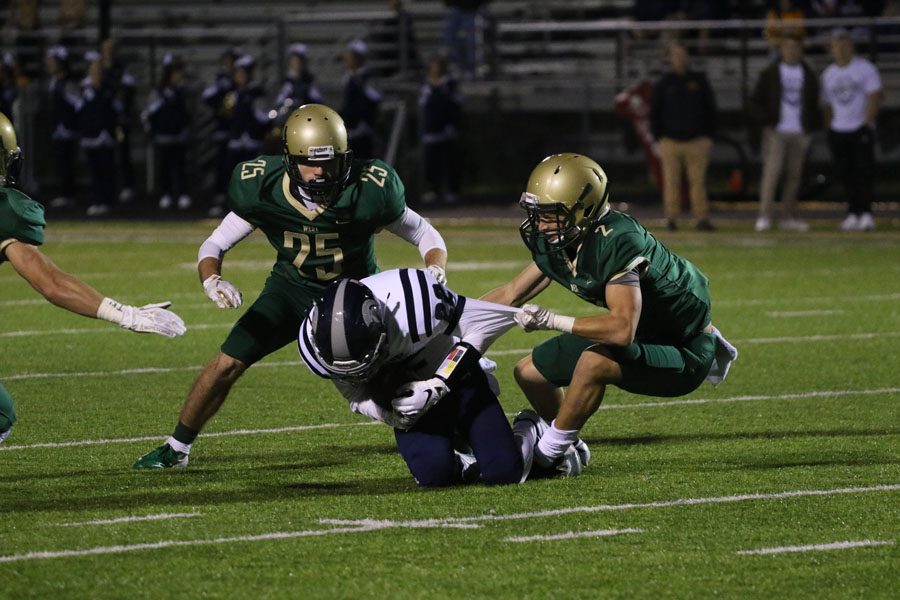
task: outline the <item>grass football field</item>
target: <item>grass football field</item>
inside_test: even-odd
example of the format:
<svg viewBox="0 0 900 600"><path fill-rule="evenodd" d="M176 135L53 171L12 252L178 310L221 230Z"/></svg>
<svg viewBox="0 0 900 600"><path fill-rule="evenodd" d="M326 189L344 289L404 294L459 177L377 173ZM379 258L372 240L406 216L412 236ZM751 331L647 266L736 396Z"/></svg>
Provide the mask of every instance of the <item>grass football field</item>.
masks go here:
<svg viewBox="0 0 900 600"><path fill-rule="evenodd" d="M212 228L209 224L55 224L48 231L46 254L108 295L131 304L171 300L190 330L180 340L138 335L49 306L5 265L0 268L0 379L16 399L19 423L0 449L0 598L179 598L252 596L263 598L795 598L896 598L900 580L900 228L886 224L875 234L841 234L823 225L806 235L750 234L748 222L714 234L660 234L670 248L696 263L711 279L714 322L742 353L724 384L675 399L637 397L613 388L582 434L593 450L593 462L581 477L502 487L473 486L433 491L418 490L394 446L391 429L354 416L330 385L308 374L291 345L250 369L194 446L188 469L136 473L130 464L171 432L187 389L201 366L213 355L240 311L219 310L203 295L194 268L197 247ZM450 250L449 284L460 293L476 296L514 276L529 260L513 222L447 223L438 223ZM260 290L275 254L261 236L253 236L228 253L224 276L242 289L247 306ZM548 334L513 331L493 345L504 407L510 414L526 405L511 376L513 364ZM420 264L416 249L386 234L377 240L381 268ZM540 304L583 316L594 309L557 285L538 297Z"/></svg>

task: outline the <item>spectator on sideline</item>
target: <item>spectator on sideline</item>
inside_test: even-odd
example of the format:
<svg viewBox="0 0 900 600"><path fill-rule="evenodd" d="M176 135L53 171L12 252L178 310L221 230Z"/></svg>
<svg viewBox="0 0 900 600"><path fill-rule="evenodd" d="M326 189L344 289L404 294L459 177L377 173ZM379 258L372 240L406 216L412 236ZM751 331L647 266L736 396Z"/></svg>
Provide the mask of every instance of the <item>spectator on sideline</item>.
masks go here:
<svg viewBox="0 0 900 600"><path fill-rule="evenodd" d="M686 171L690 192L691 209L696 220L696 229L703 231L711 231L715 229L709 219L709 205L706 189L706 178L712 142L716 126L716 107L713 92L705 74L689 69L689 57L685 47L677 43L672 43L667 50L672 70L660 78L654 86L651 99L650 116L651 131L658 143L658 149L663 173L663 201L668 230L676 230L680 207L682 168Z"/></svg>
<svg viewBox="0 0 900 600"><path fill-rule="evenodd" d="M228 144L234 107L234 97L231 93L234 89L234 63L241 54L237 48L232 47L225 50L221 55L221 69L217 74L213 83L205 88L202 95L202 100L212 113L214 123L211 138L216 150L214 176L212 209L225 204L225 196L234 164L229 164Z"/></svg>
<svg viewBox="0 0 900 600"><path fill-rule="evenodd" d="M191 207L192 201L187 192L186 181L187 144L189 136L191 118L187 108L184 85L184 65L179 57L166 53L162 61L162 71L157 88L151 93L147 108L142 116L146 130L150 133L156 157L155 163L157 186L160 193L159 208L166 211L176 203L179 210L185 210Z"/></svg>
<svg viewBox="0 0 900 600"><path fill-rule="evenodd" d="M375 123L382 96L370 83L370 74L365 65L368 51L365 42L357 39L349 42L342 56L346 71L344 77L344 95L342 107L339 112L345 123L355 157L364 158L375 158Z"/></svg>
<svg viewBox="0 0 900 600"><path fill-rule="evenodd" d="M834 62L826 68L821 78L822 96L825 122L828 126L828 138L836 173L843 185L848 205L848 214L839 226L842 231L870 231L875 229L875 223L872 213L874 166L874 152L876 119L880 108L882 85L878 69L869 61L854 54L854 44L849 31L840 28L833 31L831 39L831 51Z"/></svg>
<svg viewBox="0 0 900 600"><path fill-rule="evenodd" d="M265 93L263 87L254 80L256 63L255 58L249 55L243 55L234 62L234 77L235 89L229 93L224 103L232 107L231 125L227 144L228 154L227 164L232 168L239 163L252 159L261 154L262 144L271 121L265 102ZM221 217L225 213L223 204L214 204L208 213L210 217Z"/></svg>
<svg viewBox="0 0 900 600"><path fill-rule="evenodd" d="M767 11L765 34L767 41L775 52L779 52L781 40L785 37L791 37L802 39L806 33L803 23L806 15L799 3L793 0L779 0Z"/></svg>
<svg viewBox="0 0 900 600"><path fill-rule="evenodd" d="M762 152L763 156L759 214L755 227L757 233L771 229L774 199L779 180L783 172L782 199L782 218L779 223L780 229L803 232L808 230L808 225L797 217L797 197L806 156L811 140L811 132L820 124L818 78L811 68L802 58L803 46L800 38L783 35L780 39L780 60L774 61L761 73L754 89L751 105L756 111L756 119L763 128Z"/></svg>
<svg viewBox="0 0 900 600"><path fill-rule="evenodd" d="M58 175L58 189L57 196L49 202L51 207L58 208L75 205L76 185L75 176L78 157L78 118L77 113L81 103L81 97L76 80L71 71L69 53L64 46L58 45L50 48L46 56L46 68L49 79L47 86L50 110L51 144L55 170Z"/></svg>
<svg viewBox="0 0 900 600"><path fill-rule="evenodd" d="M300 43L294 43L289 46L287 53L288 57L287 72L282 82L282 86L276 99L274 108L276 121L279 125L284 123L292 112L303 105L311 103L324 103L324 99L314 83L315 78L308 68L308 54L307 45Z"/></svg>
<svg viewBox="0 0 900 600"><path fill-rule="evenodd" d="M460 189L460 178L459 125L461 114L462 100L458 92L456 80L449 75L447 60L442 57L436 57L429 61L427 79L421 90L419 100L425 177L429 188L422 196L422 203L427 204L439 198L450 204L458 201Z"/></svg>
<svg viewBox="0 0 900 600"><path fill-rule="evenodd" d="M18 88L16 78L16 66L15 59L11 53L4 53L0 58L0 112L10 116L11 119L13 115L13 104L18 96Z"/></svg>
<svg viewBox="0 0 900 600"><path fill-rule="evenodd" d="M477 34L477 22L478 12L481 7L487 4L490 0L443 0L448 11L444 21L444 37L449 59L461 73L463 78L470 79L475 78Z"/></svg>
<svg viewBox="0 0 900 600"><path fill-rule="evenodd" d="M114 39L108 38L101 43L101 53L105 84L113 91L121 108L118 125L115 132L117 166L121 174L122 184L118 198L119 203L129 203L134 199L135 176L131 155L131 135L134 107L134 101L137 85L135 80L118 54Z"/></svg>
<svg viewBox="0 0 900 600"><path fill-rule="evenodd" d="M95 51L90 51L85 54L85 61L88 65L87 75L82 83L82 95L78 113L78 126L81 147L85 153L92 179L92 198L87 209L87 216L92 217L106 215L109 211L115 195L116 184L114 175L115 165L116 131L120 123L122 107L116 96L115 91L103 76L103 67L101 55Z"/></svg>

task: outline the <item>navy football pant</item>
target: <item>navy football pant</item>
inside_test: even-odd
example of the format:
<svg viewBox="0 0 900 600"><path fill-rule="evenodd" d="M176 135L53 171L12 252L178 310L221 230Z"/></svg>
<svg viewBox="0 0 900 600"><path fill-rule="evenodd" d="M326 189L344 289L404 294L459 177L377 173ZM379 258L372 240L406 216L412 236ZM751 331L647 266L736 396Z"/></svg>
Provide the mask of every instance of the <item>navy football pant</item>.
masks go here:
<svg viewBox="0 0 900 600"><path fill-rule="evenodd" d="M511 484L520 482L523 469L521 452L513 437L512 430L496 396L490 388L485 374L476 366L449 394L427 412L414 427L407 431L395 429L395 436L399 450L418 484L423 487L441 487L461 482L461 466L454 453L454 441L462 441L470 446L480 469L482 482L493 484Z"/></svg>

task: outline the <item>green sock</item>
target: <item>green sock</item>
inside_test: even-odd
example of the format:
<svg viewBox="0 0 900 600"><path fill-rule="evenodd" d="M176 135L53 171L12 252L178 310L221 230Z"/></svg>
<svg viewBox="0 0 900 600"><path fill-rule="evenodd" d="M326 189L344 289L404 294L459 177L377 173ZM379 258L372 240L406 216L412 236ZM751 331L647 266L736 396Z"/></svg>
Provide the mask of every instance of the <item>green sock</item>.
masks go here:
<svg viewBox="0 0 900 600"><path fill-rule="evenodd" d="M200 432L185 425L180 420L172 435L173 438L179 442L190 446L198 436Z"/></svg>

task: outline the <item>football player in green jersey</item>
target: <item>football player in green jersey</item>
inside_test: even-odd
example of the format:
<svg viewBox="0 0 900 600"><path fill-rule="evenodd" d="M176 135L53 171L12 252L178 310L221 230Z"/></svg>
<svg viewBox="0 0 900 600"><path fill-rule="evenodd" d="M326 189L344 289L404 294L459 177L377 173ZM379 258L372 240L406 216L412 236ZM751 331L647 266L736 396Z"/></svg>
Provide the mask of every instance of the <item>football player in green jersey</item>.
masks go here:
<svg viewBox="0 0 900 600"><path fill-rule="evenodd" d="M537 346L515 366L515 377L529 401L543 418L552 422L537 446L534 460L545 467L553 464L577 439L579 430L599 407L607 385L612 384L632 393L655 396L679 396L692 392L706 379L715 384L720 383L738 352L711 324L711 305L707 278L696 266L670 251L633 218L609 208L607 175L595 161L576 154L558 154L544 159L533 171L520 201L528 216L519 230L535 261L510 282L486 294L483 299L519 307L555 281L585 300L609 312L577 318L555 314L538 306L526 304L516 320L524 330L555 330L563 333Z"/></svg>
<svg viewBox="0 0 900 600"><path fill-rule="evenodd" d="M81 315L108 320L132 331L155 333L169 337L181 336L185 331L184 323L178 316L165 309L172 303L161 303L138 307L124 305L100 294L94 289L58 267L36 247L43 243L45 222L42 205L15 188L17 175L22 163L22 155L12 123L4 114L0 112L0 264L8 261L19 275L51 303ZM11 396L0 384L0 442L7 438L16 419Z"/></svg>
<svg viewBox="0 0 900 600"><path fill-rule="evenodd" d="M218 353L199 375L186 399L173 434L162 445L138 459L133 466L140 469L187 466L191 445L207 421L218 411L236 381L250 365L295 340L299 327L310 307L332 281L347 277L361 279L378 271L374 253L374 234L384 228L417 246L427 268L440 282L445 282L446 247L438 231L405 205L404 187L395 170L381 160L353 160L343 120L335 111L321 104L308 104L297 109L283 126L283 155L259 157L236 165L228 191L229 214L201 246L198 257L199 278L208 297L221 308L238 308L242 302L241 291L221 277L223 254L256 229L261 230L277 253L275 264L260 296L235 324Z"/></svg>

